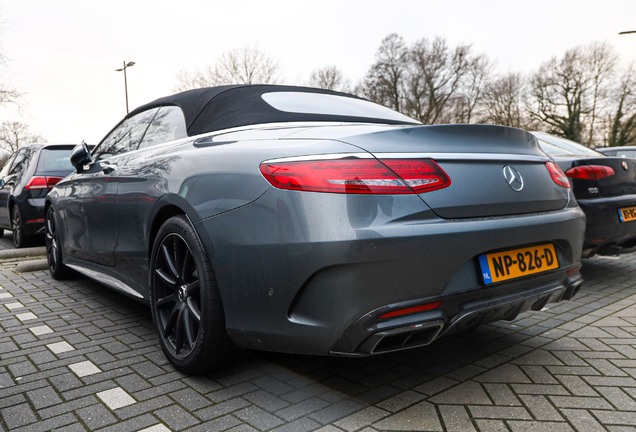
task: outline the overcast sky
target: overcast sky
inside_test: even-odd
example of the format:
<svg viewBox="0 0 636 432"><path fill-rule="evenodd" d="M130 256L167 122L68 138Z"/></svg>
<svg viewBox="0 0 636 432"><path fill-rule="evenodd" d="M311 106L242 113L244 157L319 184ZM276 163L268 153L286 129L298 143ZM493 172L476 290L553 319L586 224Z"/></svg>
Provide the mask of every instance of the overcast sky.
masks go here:
<svg viewBox="0 0 636 432"><path fill-rule="evenodd" d="M10 61L0 68L0 81L9 82L24 92L26 105L22 112L6 108L0 109L0 121L14 120L29 124L32 131L41 133L49 142L76 143L83 139L96 144L125 114L123 73L114 71L124 60L137 62L128 72L130 109L172 92L178 70L201 68L213 62L223 51L254 44L281 63L286 84L306 83L312 68L335 64L355 83L364 76L383 37L397 31L409 44L420 38L446 37L451 43L471 43L476 52L485 53L496 60L498 71L530 71L546 60L574 46L598 40L607 41L615 47L624 61L636 61L636 34L619 36L618 31L636 30L636 0L609 1L589 0L480 1L476 0L419 1L273 0L248 1L80 0L4 0L0 5L2 23L1 48Z"/></svg>

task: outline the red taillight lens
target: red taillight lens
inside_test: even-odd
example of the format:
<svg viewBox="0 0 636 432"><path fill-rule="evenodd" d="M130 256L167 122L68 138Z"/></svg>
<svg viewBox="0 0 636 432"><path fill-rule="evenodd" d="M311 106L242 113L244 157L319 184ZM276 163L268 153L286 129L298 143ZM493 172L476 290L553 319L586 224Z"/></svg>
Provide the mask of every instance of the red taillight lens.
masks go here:
<svg viewBox="0 0 636 432"><path fill-rule="evenodd" d="M437 308L441 304L441 300L437 302L431 303L413 307L397 310L383 315L378 319L384 319L392 317L410 314L423 311L430 310Z"/></svg>
<svg viewBox="0 0 636 432"><path fill-rule="evenodd" d="M281 189L322 192L368 194L405 194L426 192L443 188L450 185L450 179L442 169L432 160L393 160L358 159L354 160L328 160L266 163L260 164L260 170L264 177L274 186Z"/></svg>
<svg viewBox="0 0 636 432"><path fill-rule="evenodd" d="M546 162L546 166L553 181L558 185L565 188L571 188L571 185L566 175L562 170L556 163L552 162Z"/></svg>
<svg viewBox="0 0 636 432"><path fill-rule="evenodd" d="M33 176L25 187L25 189L47 189L52 187L56 184L63 179L63 177L39 176Z"/></svg>
<svg viewBox="0 0 636 432"><path fill-rule="evenodd" d="M381 162L385 164L411 187L417 193L429 192L450 186L451 180L439 165L433 159L417 160L398 160L382 159Z"/></svg>
<svg viewBox="0 0 636 432"><path fill-rule="evenodd" d="M613 169L609 166L589 165L584 165L569 169L566 173L567 176L571 178L590 180L597 180L614 175L615 173Z"/></svg>

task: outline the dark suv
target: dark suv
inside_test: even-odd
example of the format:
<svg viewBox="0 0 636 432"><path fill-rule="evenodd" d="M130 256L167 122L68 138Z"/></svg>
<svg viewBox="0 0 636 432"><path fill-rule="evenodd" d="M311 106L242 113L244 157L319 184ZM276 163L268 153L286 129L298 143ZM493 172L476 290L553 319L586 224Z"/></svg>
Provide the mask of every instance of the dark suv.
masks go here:
<svg viewBox="0 0 636 432"><path fill-rule="evenodd" d="M0 237L4 229L13 230L13 240L16 248L26 247L32 244L37 235L44 235L44 207L45 197L54 185L69 174L74 171L69 159L73 145L31 144L18 149L8 160L0 172Z"/></svg>

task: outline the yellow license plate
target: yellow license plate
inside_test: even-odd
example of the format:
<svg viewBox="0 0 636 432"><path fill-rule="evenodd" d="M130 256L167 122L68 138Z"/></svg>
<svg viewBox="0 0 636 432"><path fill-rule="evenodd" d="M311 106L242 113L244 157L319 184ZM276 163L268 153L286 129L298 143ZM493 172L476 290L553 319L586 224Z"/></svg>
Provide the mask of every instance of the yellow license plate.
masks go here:
<svg viewBox="0 0 636 432"><path fill-rule="evenodd" d="M515 278L521 277L554 269L559 267L558 260L553 243L536 246L478 256L482 272L482 276L485 284L493 283Z"/></svg>
<svg viewBox="0 0 636 432"><path fill-rule="evenodd" d="M623 208L619 209L619 216L621 220L621 222L626 222L634 220L636 220L636 207L625 207L627 208Z"/></svg>

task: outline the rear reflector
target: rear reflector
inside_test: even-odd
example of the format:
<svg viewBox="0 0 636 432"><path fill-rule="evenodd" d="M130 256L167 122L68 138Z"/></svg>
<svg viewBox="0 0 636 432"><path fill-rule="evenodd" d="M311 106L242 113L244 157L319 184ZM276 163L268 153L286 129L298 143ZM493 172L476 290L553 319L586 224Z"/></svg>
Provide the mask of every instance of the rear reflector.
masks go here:
<svg viewBox="0 0 636 432"><path fill-rule="evenodd" d="M615 173L613 169L609 166L589 165L584 165L569 169L566 173L567 176L571 178L589 180L597 180L614 175Z"/></svg>
<svg viewBox="0 0 636 432"><path fill-rule="evenodd" d="M546 166L553 181L558 185L565 188L571 188L571 185L566 175L558 165L554 162L546 162Z"/></svg>
<svg viewBox="0 0 636 432"><path fill-rule="evenodd" d="M382 160L368 159L342 160L323 160L313 161L262 163L259 169L269 183L278 188L291 190L342 193L369 194L407 194L429 192L450 186L451 182L446 173L432 159L412 160L394 160L390 159Z"/></svg>
<svg viewBox="0 0 636 432"><path fill-rule="evenodd" d="M44 221L44 219L31 219L33 220L28 220L27 223L43 223Z"/></svg>
<svg viewBox="0 0 636 432"><path fill-rule="evenodd" d="M410 314L423 311L430 310L437 308L441 304L441 300L437 302L431 303L413 307L397 310L383 315L378 319L384 319L393 317L398 316Z"/></svg>
<svg viewBox="0 0 636 432"><path fill-rule="evenodd" d="M579 273L581 266L578 266L578 267L571 269L567 271L567 275L569 275L569 276L574 274Z"/></svg>
<svg viewBox="0 0 636 432"><path fill-rule="evenodd" d="M63 179L63 177L39 176L33 176L25 187L25 189L46 189L51 188L57 184L57 183Z"/></svg>

